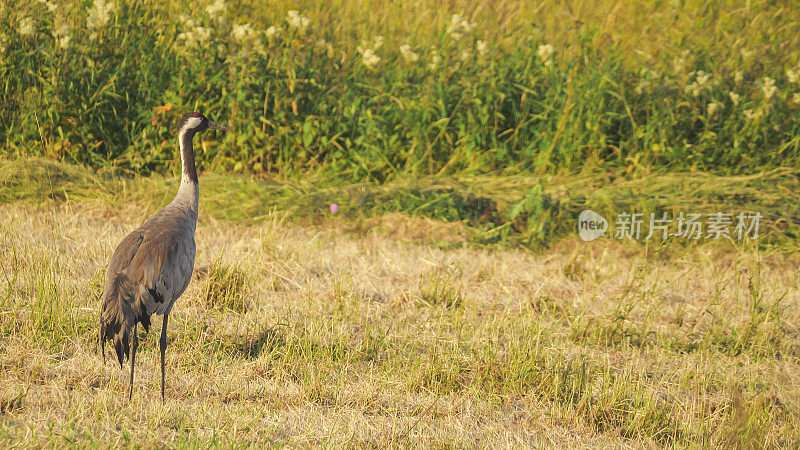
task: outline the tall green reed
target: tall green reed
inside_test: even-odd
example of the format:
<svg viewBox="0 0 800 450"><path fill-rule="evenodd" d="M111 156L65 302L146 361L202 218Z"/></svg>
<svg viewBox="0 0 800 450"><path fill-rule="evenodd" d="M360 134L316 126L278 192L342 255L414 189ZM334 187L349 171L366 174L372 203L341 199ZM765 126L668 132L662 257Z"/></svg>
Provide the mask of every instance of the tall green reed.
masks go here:
<svg viewBox="0 0 800 450"><path fill-rule="evenodd" d="M179 163L172 130L175 119L185 110L200 110L235 127L237 132L223 137L204 136L197 151L200 169L251 171L292 178L318 172L345 181L383 181L405 176L496 173L519 174L572 173L606 167L623 168L632 176L659 170L708 170L735 174L797 162L800 157L795 69L748 64L734 58L719 62L701 53L694 55L664 53L646 68L631 63L629 55L602 48L602 27L582 27L568 48L549 45L540 35L497 31L454 15L449 25L429 30L429 38L393 36L391 46L376 36L364 36L358 47L350 40L333 41L337 27L304 19L303 12L291 13L268 28L215 3L191 17L174 17L158 3L128 0L109 8L103 20L86 21L107 3L95 1L49 11L47 3L29 2L0 12L1 71L5 91L0 103L0 141L6 154L39 155L97 166L113 165L140 172L176 170ZM404 52L394 42L408 42Z"/></svg>

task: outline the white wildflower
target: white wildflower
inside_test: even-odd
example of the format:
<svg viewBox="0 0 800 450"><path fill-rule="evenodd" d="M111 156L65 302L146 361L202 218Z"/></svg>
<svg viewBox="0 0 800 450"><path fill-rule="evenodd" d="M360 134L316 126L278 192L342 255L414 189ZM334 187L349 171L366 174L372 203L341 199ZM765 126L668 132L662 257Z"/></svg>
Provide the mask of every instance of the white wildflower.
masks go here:
<svg viewBox="0 0 800 450"><path fill-rule="evenodd" d="M741 51L742 58L746 60L750 58L754 55L755 52L744 48L742 48Z"/></svg>
<svg viewBox="0 0 800 450"><path fill-rule="evenodd" d="M763 81L762 91L766 101L769 101L773 97L777 91L777 87L774 86L775 80L769 77L765 77Z"/></svg>
<svg viewBox="0 0 800 450"><path fill-rule="evenodd" d="M70 26L66 23L60 23L54 30L54 37L56 41L61 49L66 49L69 47L70 39L69 33L70 31Z"/></svg>
<svg viewBox="0 0 800 450"><path fill-rule="evenodd" d="M210 39L213 30L205 27L195 27L195 28L187 32L182 33L178 35L178 39L182 40L187 48L206 48Z"/></svg>
<svg viewBox="0 0 800 450"><path fill-rule="evenodd" d="M698 97L706 87L712 75L708 74L701 70L694 73L696 74L695 81L684 87L685 92L691 92L694 97Z"/></svg>
<svg viewBox="0 0 800 450"><path fill-rule="evenodd" d="M372 42L364 39L361 40L361 48L370 48L376 51L382 47L384 43L384 39L383 36L376 36ZM364 51L359 51L362 52Z"/></svg>
<svg viewBox="0 0 800 450"><path fill-rule="evenodd" d="M91 30L99 29L104 27L109 23L111 13L114 9L114 3L101 0L94 0L92 7L88 9L88 14L86 22L88 28Z"/></svg>
<svg viewBox="0 0 800 450"><path fill-rule="evenodd" d="M751 109L749 109L744 111L744 113L746 120L750 121L754 121L759 119L763 117L763 111L761 110L754 111Z"/></svg>
<svg viewBox="0 0 800 450"><path fill-rule="evenodd" d="M406 44L400 45L400 51L403 58L406 63L416 63L419 59L419 55L412 50L410 45Z"/></svg>
<svg viewBox="0 0 800 450"><path fill-rule="evenodd" d="M334 54L334 49L332 44L328 42L324 39L321 39L316 42L316 47L321 50L324 50L326 54L329 58L333 58Z"/></svg>
<svg viewBox="0 0 800 450"><path fill-rule="evenodd" d="M478 53L479 56L482 57L486 56L488 52L488 44L483 40L478 40L476 43L476 49Z"/></svg>
<svg viewBox="0 0 800 450"><path fill-rule="evenodd" d="M729 96L734 105L738 105L738 104L740 100L740 95L736 93L731 91L730 93L729 91Z"/></svg>
<svg viewBox="0 0 800 450"><path fill-rule="evenodd" d="M744 77L743 72L740 70L735 71L734 80L737 84L742 82Z"/></svg>
<svg viewBox="0 0 800 450"><path fill-rule="evenodd" d="M542 60L545 66L548 66L552 64L552 56L554 52L554 47L549 44L539 45L539 46L536 52L537 56Z"/></svg>
<svg viewBox="0 0 800 450"><path fill-rule="evenodd" d="M213 17L219 15L227 9L227 7L224 0L216 0L215 2L207 6L205 9L208 15Z"/></svg>
<svg viewBox="0 0 800 450"><path fill-rule="evenodd" d="M248 24L241 25L235 25L232 27L231 36L235 41L241 45L240 53L242 56L246 56L252 51L262 55L266 53L262 40L259 38L259 34Z"/></svg>
<svg viewBox="0 0 800 450"><path fill-rule="evenodd" d="M800 105L800 93L794 93L792 97L792 102L795 104Z"/></svg>
<svg viewBox="0 0 800 450"><path fill-rule="evenodd" d="M723 104L719 102L712 102L707 105L707 112L708 116L712 116L714 115L720 110L724 108L724 104Z"/></svg>
<svg viewBox="0 0 800 450"><path fill-rule="evenodd" d="M441 56L439 55L437 50L433 47L431 50L431 56L430 61L428 64L428 68L431 70L436 70L441 60Z"/></svg>
<svg viewBox="0 0 800 450"><path fill-rule="evenodd" d="M290 27L295 29L304 34L311 23L310 19L302 15L299 11L295 10L291 10L287 12L286 19Z"/></svg>
<svg viewBox="0 0 800 450"><path fill-rule="evenodd" d="M23 17L20 21L18 28L19 34L23 36L32 36L36 33L36 29L34 20L30 17Z"/></svg>
<svg viewBox="0 0 800 450"><path fill-rule="evenodd" d="M357 51L362 54L362 61L365 66L372 68L380 62L381 58L376 54L376 50L377 50L382 46L384 41L382 36L377 36L374 40L371 47L367 41L362 40L362 44L365 47L359 46L357 47Z"/></svg>
<svg viewBox="0 0 800 450"><path fill-rule="evenodd" d="M369 68L373 68L380 62L381 58L377 55L375 53L371 48L363 50L362 60L363 64Z"/></svg>
<svg viewBox="0 0 800 450"><path fill-rule="evenodd" d="M207 6L205 9L208 15L219 27L223 27L227 25L227 21L226 14L228 7L225 2L225 0L216 0L215 2Z"/></svg>
<svg viewBox="0 0 800 450"><path fill-rule="evenodd" d="M712 76L711 74L707 74L703 71L699 69L696 73L696 80L697 82L699 87L704 87Z"/></svg>
<svg viewBox="0 0 800 450"><path fill-rule="evenodd" d="M460 40L464 36L470 34L474 29L477 25L469 23L465 18L459 14L453 14L449 25L447 29L447 32L450 37L455 40Z"/></svg>
<svg viewBox="0 0 800 450"><path fill-rule="evenodd" d="M787 69L786 72L787 78L790 83L800 83L800 68L796 69Z"/></svg>
<svg viewBox="0 0 800 450"><path fill-rule="evenodd" d="M49 12L53 13L54 12L58 9L58 6L54 3L50 1L46 0L38 0L41 4L45 5Z"/></svg>
<svg viewBox="0 0 800 450"><path fill-rule="evenodd" d="M208 42L210 39L213 31L211 28L203 27L196 27L194 30L194 34L196 39L199 43Z"/></svg>
<svg viewBox="0 0 800 450"><path fill-rule="evenodd" d="M471 48L467 47L462 50L459 57L462 62L466 62L472 59L472 52Z"/></svg>
<svg viewBox="0 0 800 450"><path fill-rule="evenodd" d="M245 44L255 39L257 35L248 22L241 25L235 24L232 28L231 35L234 40L242 44Z"/></svg>
<svg viewBox="0 0 800 450"><path fill-rule="evenodd" d="M184 27L185 28L189 29L190 28L194 28L196 25L195 21L190 17L184 14L183 14L179 16L179 20Z"/></svg>
<svg viewBox="0 0 800 450"><path fill-rule="evenodd" d="M267 37L270 41L272 41L278 38L282 32L283 31L282 27L275 26L271 26L269 27L268 27L265 33Z"/></svg>
<svg viewBox="0 0 800 450"><path fill-rule="evenodd" d="M66 35L58 38L58 43L61 49L67 49L69 46L70 40L70 36Z"/></svg>

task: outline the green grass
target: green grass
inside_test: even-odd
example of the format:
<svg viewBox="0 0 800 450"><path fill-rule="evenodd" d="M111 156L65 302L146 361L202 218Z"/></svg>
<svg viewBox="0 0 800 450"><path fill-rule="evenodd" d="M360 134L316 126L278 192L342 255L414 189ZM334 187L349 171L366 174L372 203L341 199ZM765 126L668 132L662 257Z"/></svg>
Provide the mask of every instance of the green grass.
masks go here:
<svg viewBox="0 0 800 450"><path fill-rule="evenodd" d="M247 283L247 273L241 268L236 265L229 265L218 259L204 275L203 294L206 307L232 311L241 313L246 311L248 306L243 300L243 291Z"/></svg>
<svg viewBox="0 0 800 450"><path fill-rule="evenodd" d="M695 170L744 175L800 162L797 84L799 23L797 6L763 1L749 3L696 0L681 2L619 2L601 6L580 0L537 6L529 2L454 2L449 9L428 0L409 7L418 14L409 28L396 5L347 2L267 5L245 2L210 14L203 5L128 0L116 3L105 23L90 30L86 24L89 2L61 6L52 13L38 1L0 12L0 73L5 81L0 106L0 144L6 157L36 155L98 167L118 167L142 173L174 173L179 163L174 143L174 123L182 111L200 110L236 129L235 134L203 136L197 160L202 169L257 173L269 177L299 179L318 174L350 182L375 182L429 176L573 174L609 168L637 177L664 170ZM293 28L286 12L292 6L312 20L308 29ZM366 48L382 58L373 68L363 62ZM406 43L420 60L407 62L399 48ZM209 34L197 45L186 44L203 29ZM267 37L268 26L284 28L278 37ZM554 47L553 57L539 49L548 44ZM70 37L69 46L60 47L61 35ZM458 23L475 24L469 33ZM180 19L186 5L193 14Z"/></svg>
<svg viewBox="0 0 800 450"><path fill-rule="evenodd" d="M614 236L614 218L621 213L644 213L644 222L639 242L649 245L685 246L691 243L671 236L665 243L658 238L646 239L650 213L660 217L664 212L674 219L681 213L758 213L762 215L758 240L719 239L721 244L739 247L754 245L761 249L779 249L793 253L800 231L798 217L800 184L796 170L786 167L743 176L723 176L697 172L685 173L655 173L630 180L617 172L595 173L578 176L481 176L402 178L386 183L348 183L320 176L298 181L264 180L253 176L224 174L212 172L202 174L200 182L203 210L218 220L256 224L271 220L277 213L296 223L342 227L358 232L381 226L379 219L395 212L432 219L432 224L459 223L461 228L448 230L460 237L454 240L445 233L431 233L427 243L451 246L465 241L485 245L522 246L538 250L576 233L578 213L584 209L593 209L611 221L608 236ZM23 201L37 203L44 201L97 201L104 205L121 208L132 203L144 205L153 212L170 201L177 189L177 179L172 177L128 177L37 158L2 161L0 165L0 200L4 202ZM332 214L329 207L333 202L339 206L338 213Z"/></svg>

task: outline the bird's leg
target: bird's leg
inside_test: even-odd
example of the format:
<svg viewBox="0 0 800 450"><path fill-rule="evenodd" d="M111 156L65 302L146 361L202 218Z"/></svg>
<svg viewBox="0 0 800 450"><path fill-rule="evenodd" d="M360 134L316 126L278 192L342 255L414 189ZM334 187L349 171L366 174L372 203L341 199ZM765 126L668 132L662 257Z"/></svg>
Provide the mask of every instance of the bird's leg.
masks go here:
<svg viewBox="0 0 800 450"><path fill-rule="evenodd" d="M165 353L167 342L166 334L168 319L168 313L164 313L164 317L161 332L159 343L160 344L161 366L161 384L162 404L165 399Z"/></svg>
<svg viewBox="0 0 800 450"><path fill-rule="evenodd" d="M104 366L106 362L105 353L105 342L103 339L103 335L101 331L98 342L101 348L101 351L103 360L103 364Z"/></svg>
<svg viewBox="0 0 800 450"><path fill-rule="evenodd" d="M132 393L133 389L134 377L135 357L138 345L138 322L134 325L131 352L131 370L130 381L129 402L132 398Z"/></svg>

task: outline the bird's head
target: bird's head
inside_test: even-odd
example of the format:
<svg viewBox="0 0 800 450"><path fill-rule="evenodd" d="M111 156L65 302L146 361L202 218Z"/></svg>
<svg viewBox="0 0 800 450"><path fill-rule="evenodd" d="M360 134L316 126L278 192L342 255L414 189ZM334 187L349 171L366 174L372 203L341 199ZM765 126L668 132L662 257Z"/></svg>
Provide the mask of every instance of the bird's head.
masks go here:
<svg viewBox="0 0 800 450"><path fill-rule="evenodd" d="M179 135L188 132L192 134L204 131L207 129L213 129L223 131L231 131L230 129L214 122L206 117L202 114L195 112L184 114L179 122L178 129Z"/></svg>

